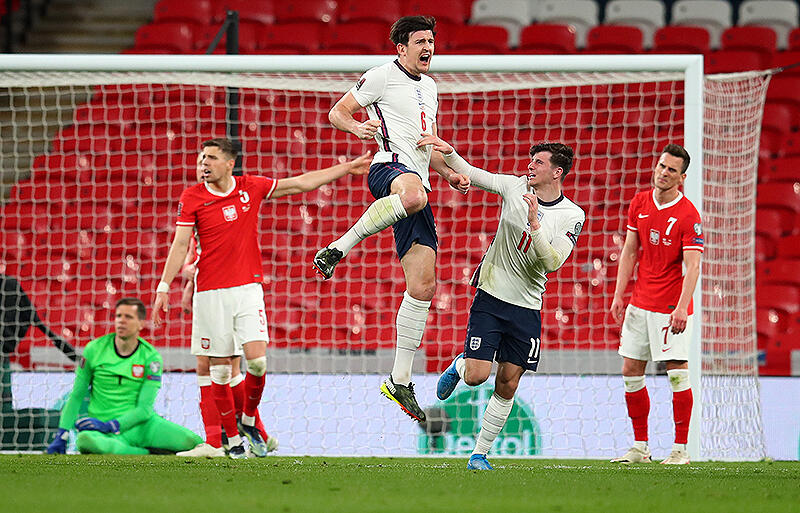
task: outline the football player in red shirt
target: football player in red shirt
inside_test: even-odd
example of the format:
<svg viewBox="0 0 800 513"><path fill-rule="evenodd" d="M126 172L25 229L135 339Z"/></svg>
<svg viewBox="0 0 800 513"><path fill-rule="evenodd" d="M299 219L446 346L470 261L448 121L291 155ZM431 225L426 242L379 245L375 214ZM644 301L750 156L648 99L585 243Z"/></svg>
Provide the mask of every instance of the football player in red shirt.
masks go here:
<svg viewBox="0 0 800 513"><path fill-rule="evenodd" d="M622 463L651 462L648 444L648 419L650 403L644 377L647 360L665 361L669 381L673 391L673 414L675 425L675 442L670 456L660 463L667 464L689 464L686 447L693 400L689 379L688 361L693 311L692 298L699 276L704 241L700 216L696 208L681 192L690 160L688 152L678 144L667 144L657 162L654 171L654 189L638 193L631 202L628 215L626 239L621 253L611 313L618 323L624 316L619 353L623 358L623 376L627 409L633 425L635 444L625 455L611 461ZM638 259L639 266L630 303L625 310L623 297Z"/></svg>
<svg viewBox="0 0 800 513"><path fill-rule="evenodd" d="M368 171L370 157L369 152L352 161L285 179L277 179L254 175L236 176L232 174L238 152L229 139L217 138L203 142L203 183L184 189L180 199L176 232L156 294L152 323L158 328L168 308L168 293L170 284L183 266L191 238L196 230L199 257L196 265L192 328L192 354L210 357L211 387L229 443L229 456L236 459L247 457L240 434L247 437L253 454L267 454L267 445L255 426L255 413L263 392L266 369L266 346L269 341L262 286L263 274L258 238L258 214L261 201L313 190L348 174L362 175ZM246 359L245 398L241 420L237 425L233 394L230 387L232 357L237 354L237 348L241 348Z"/></svg>

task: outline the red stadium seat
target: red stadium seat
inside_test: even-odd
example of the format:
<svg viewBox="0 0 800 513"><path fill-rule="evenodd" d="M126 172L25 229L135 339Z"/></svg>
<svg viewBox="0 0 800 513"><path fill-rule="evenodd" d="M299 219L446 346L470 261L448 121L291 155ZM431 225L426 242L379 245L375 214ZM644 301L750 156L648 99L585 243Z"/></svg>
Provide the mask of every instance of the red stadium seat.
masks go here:
<svg viewBox="0 0 800 513"><path fill-rule="evenodd" d="M344 0L339 2L338 15L339 21L344 23L361 22L365 22L380 23L384 29L385 36L388 40L389 28L401 15L400 0L382 0L378 9L373 2L362 0ZM357 34L350 33L347 37L355 37Z"/></svg>
<svg viewBox="0 0 800 513"><path fill-rule="evenodd" d="M800 272L797 271L800 269L800 260L792 258L784 258L780 257L776 259L759 265L757 271L757 287L766 284L791 285L800 286ZM800 254L800 250L794 252L794 254ZM779 252L781 250L779 241ZM790 252L788 256L793 256ZM793 242L797 242L796 238Z"/></svg>
<svg viewBox="0 0 800 513"><path fill-rule="evenodd" d="M774 238L763 235L756 234L755 245L755 252L756 262L760 263L766 261L773 259L775 257L776 249Z"/></svg>
<svg viewBox="0 0 800 513"><path fill-rule="evenodd" d="M508 32L506 28L500 26L486 25L464 25L457 28L452 35L446 39L445 43L448 53L463 54L500 54L507 53L509 49L508 44Z"/></svg>
<svg viewBox="0 0 800 513"><path fill-rule="evenodd" d="M238 10L240 22L252 22L263 25L275 23L275 2L272 0L226 0L224 3L227 10Z"/></svg>
<svg viewBox="0 0 800 513"><path fill-rule="evenodd" d="M782 237L777 242L777 258L786 259L800 260L800 235L792 235L790 236Z"/></svg>
<svg viewBox="0 0 800 513"><path fill-rule="evenodd" d="M762 67L768 67L776 50L777 38L776 32L772 28L764 26L735 26L727 29L723 32L721 37L722 49L727 50L741 50L756 51L762 56Z"/></svg>
<svg viewBox="0 0 800 513"><path fill-rule="evenodd" d="M248 21L241 21L239 27L239 51L243 54L251 54L256 53L260 34L268 30L269 25ZM196 33L195 50L205 53L209 49L211 44L215 39L220 28L218 25L204 27ZM214 54L226 54L227 32L220 40L215 49Z"/></svg>
<svg viewBox="0 0 800 513"><path fill-rule="evenodd" d="M325 24L335 22L336 18L336 14L337 2L332 0L303 0L301 1L278 1L275 5L275 18L277 25L288 23L300 22Z"/></svg>
<svg viewBox="0 0 800 513"><path fill-rule="evenodd" d="M788 77L784 78L779 75L770 82L767 92L767 106L772 105L784 105L790 108L791 115L791 124L790 128L795 131L800 129L800 98L797 93L800 89L800 77ZM768 122L768 117L765 113L764 122Z"/></svg>
<svg viewBox="0 0 800 513"><path fill-rule="evenodd" d="M321 46L326 28L324 24L316 22L287 22L272 26L269 30L262 30L258 37L258 48L265 53L293 53L300 54L315 53Z"/></svg>
<svg viewBox="0 0 800 513"><path fill-rule="evenodd" d="M622 25L598 25L589 30L587 38L587 44L583 53L600 54L634 54L643 52L643 36L642 31L638 27Z"/></svg>
<svg viewBox="0 0 800 513"><path fill-rule="evenodd" d="M800 133L796 132L785 133L782 139L779 151L777 157L793 157L800 156Z"/></svg>
<svg viewBox="0 0 800 513"><path fill-rule="evenodd" d="M800 50L800 27L794 29L789 33L788 40L788 50Z"/></svg>
<svg viewBox="0 0 800 513"><path fill-rule="evenodd" d="M762 58L761 54L757 51L753 50L723 50L713 51L710 55L706 54L705 72L709 74L718 73L728 73L763 69Z"/></svg>
<svg viewBox="0 0 800 513"><path fill-rule="evenodd" d="M781 154L781 150L785 136L783 132L779 132L767 130L761 131L759 147L759 159L770 159L778 157Z"/></svg>
<svg viewBox="0 0 800 513"><path fill-rule="evenodd" d="M357 21L353 22L343 22L329 28L325 31L323 46L323 52L328 53L353 54L368 54L391 53L395 51L394 45L390 42L388 31L385 23L376 21Z"/></svg>
<svg viewBox="0 0 800 513"><path fill-rule="evenodd" d="M708 54L710 51L710 36L708 30L702 27L696 26L666 26L657 30L654 37L654 45L653 52L663 54L671 53L678 54Z"/></svg>
<svg viewBox="0 0 800 513"><path fill-rule="evenodd" d="M792 183L800 181L800 157L784 157L770 160L768 164L759 166L759 182L790 182Z"/></svg>
<svg viewBox="0 0 800 513"><path fill-rule="evenodd" d="M762 121L762 130L768 130L780 133L789 133L792 129L794 117L793 109L789 105L777 103L765 103Z"/></svg>
<svg viewBox="0 0 800 513"><path fill-rule="evenodd" d="M776 238L791 234L795 228L795 222L796 216L789 211L784 209L760 207L756 213L756 224L755 229L757 234L761 234L770 237Z"/></svg>
<svg viewBox="0 0 800 513"><path fill-rule="evenodd" d="M795 49L775 53L772 60L771 67L776 68L787 67L800 62L800 49ZM782 77L800 77L800 66L796 66L785 70L781 72Z"/></svg>
<svg viewBox="0 0 800 513"><path fill-rule="evenodd" d="M161 0L154 6L154 22L165 22L170 21L187 22L194 22L203 25L209 24L213 18L212 4L211 0Z"/></svg>
<svg viewBox="0 0 800 513"><path fill-rule="evenodd" d="M401 4L403 15L420 15L433 16L439 22L441 22L459 25L466 23L470 15L470 7L469 3L462 0L437 0L433 2L417 0Z"/></svg>
<svg viewBox="0 0 800 513"><path fill-rule="evenodd" d="M756 308L756 329L758 334L770 339L774 338L778 335L785 333L788 325L789 316L784 312L767 308Z"/></svg>
<svg viewBox="0 0 800 513"><path fill-rule="evenodd" d="M576 53L576 35L574 27L568 25L552 24L535 24L524 27L520 34L520 43L516 50L516 53L528 54L571 54Z"/></svg>
<svg viewBox="0 0 800 513"><path fill-rule="evenodd" d="M161 48L169 51L173 53L193 53L195 39L195 35L198 30L199 25L190 22L168 21L148 24L142 26L136 31L135 40L135 48L142 50L147 49L149 50Z"/></svg>
<svg viewBox="0 0 800 513"><path fill-rule="evenodd" d="M776 182L774 183L765 183L757 185L757 191L756 202L758 208L767 207L787 209L796 215L800 212L800 186L794 184L789 182Z"/></svg>
<svg viewBox="0 0 800 513"><path fill-rule="evenodd" d="M756 287L756 303L758 308L768 308L782 311L791 314L800 311L800 288L794 285L778 284L763 284Z"/></svg>

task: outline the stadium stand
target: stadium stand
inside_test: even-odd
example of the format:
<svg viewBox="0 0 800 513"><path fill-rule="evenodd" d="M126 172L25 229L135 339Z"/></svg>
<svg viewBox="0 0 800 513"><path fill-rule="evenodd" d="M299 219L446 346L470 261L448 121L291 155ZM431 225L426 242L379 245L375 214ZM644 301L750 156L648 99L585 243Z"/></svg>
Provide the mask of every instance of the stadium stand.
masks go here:
<svg viewBox="0 0 800 513"><path fill-rule="evenodd" d="M666 25L666 8L662 0L613 0L606 3L604 23L610 25L631 25L637 27L642 31L644 49L650 49L653 45L655 32Z"/></svg>
<svg viewBox="0 0 800 513"><path fill-rule="evenodd" d="M722 32L733 25L733 10L731 4L724 0L678 0L672 6L671 24L676 25L702 26L709 31L711 47L715 49L720 47L720 40Z"/></svg>
<svg viewBox="0 0 800 513"><path fill-rule="evenodd" d="M771 27L777 34L777 47L784 50L788 44L788 35L790 31L798 27L798 21L799 11L797 2L793 0L749 0L742 3L739 7L738 24L744 26L753 25Z"/></svg>
<svg viewBox="0 0 800 513"><path fill-rule="evenodd" d="M203 53L224 19L224 7L239 10L241 53L393 53L386 26L402 14L429 12L440 20L440 53L645 53L700 53L706 56L706 73L730 72L800 63L799 2L758 0L733 3L720 0L625 0L568 2L528 0L442 0L433 4L387 0L378 9L368 0L309 1L231 0L221 3L204 0L162 0L155 6L152 23L139 27L130 53ZM76 333L103 332L110 324L86 322L102 316L115 295L155 275L150 262L163 260L169 244L165 213L175 205L159 198L177 197L177 191L160 189L154 178L173 167L184 173L188 166L168 161L109 162L123 150L192 148L210 132L221 136L225 109L196 111L197 124L180 128L181 137L169 122L155 123L131 133L132 122L144 114L136 95L170 95L170 91L100 91L93 101L75 108L74 123L53 137L51 153L35 157L32 177L14 185L9 202L2 206L2 255L36 262L35 273L47 279L29 283L34 295L44 299L54 324ZM784 372L788 363L775 355L786 355L789 319L797 319L799 283L792 271L800 261L800 134L800 67L775 76L768 91L762 133L762 149L757 201L758 329L768 372ZM351 309L347 316L330 318L331 333L300 333L304 314L286 303L270 305L279 344L289 345L294 337L310 345L314 339L391 341L392 319L379 319L368 304L396 296L398 276L391 274L381 286L368 279L360 282L364 316ZM269 132L270 151L278 149L282 155L247 165L286 171L293 149L312 148L326 156L352 150L352 141L340 134L324 147L313 137L328 124L311 110L297 109L298 120L265 119L264 106L249 104L243 97L242 114L254 130ZM468 294L463 273L475 266L474 257L458 260L457 246L488 243L487 234L481 232L442 248L441 258L456 262L441 279L445 286L431 321L431 338L455 350L461 343L456 326L463 326ZM619 208L631 198L621 168L627 145L635 144L636 132L665 119L626 120L626 128L593 128L594 132L611 129L616 143L606 153L594 155L591 142L581 149L595 167L609 170L607 184L623 184L618 197L609 197L607 208ZM486 99L491 108L459 109L452 122L453 127L491 127L485 131L469 130L452 136L484 138L487 163L518 152L512 142L490 134L501 123L512 123L507 116L491 116L502 109L502 98ZM554 96L536 100L537 115L563 124L563 132L592 141L586 110ZM593 294L566 282L553 297L572 300L572 311L545 321L548 330L576 330L564 319L581 315ZM586 237L586 246L577 249L580 259L598 258L607 274L616 273L615 259L612 239ZM600 333L576 332L578 339L594 338L613 348L616 334L607 330ZM335 192L317 191L318 204L342 209ZM283 236L303 227L263 225L265 236ZM85 159L110 159L102 174L89 175ZM437 350L428 361L429 370L439 370L451 353ZM119 221L129 192L136 200L137 215ZM535 115L512 122L529 128L524 137L537 138ZM91 198L80 197L77 184L95 180ZM76 273L92 274L96 278L71 291ZM378 266L365 255L362 273L378 275ZM595 105L591 117L620 115ZM481 215L469 210L441 217L451 219ZM57 220L52 227L41 226L44 211ZM28 200L44 195L49 202L32 206ZM280 268L291 260L308 258L295 255L275 263ZM159 117L171 120L170 107L165 105ZM124 237L106 228L129 227ZM46 178L74 175L74 183ZM621 231L621 226L605 227L605 234ZM324 228L332 233L342 227L332 225ZM329 297L331 292L317 293L313 297ZM34 225L42 235L31 236ZM578 197L587 191L568 191ZM181 176L186 185L192 176Z"/></svg>
<svg viewBox="0 0 800 513"><path fill-rule="evenodd" d="M575 27L576 37L576 44L579 48L583 48L586 44L588 32L590 28L599 24L599 8L597 3L593 0L574 0L569 2L565 2L556 0L548 0L543 2L536 17L536 21L541 22L563 24L569 25Z"/></svg>

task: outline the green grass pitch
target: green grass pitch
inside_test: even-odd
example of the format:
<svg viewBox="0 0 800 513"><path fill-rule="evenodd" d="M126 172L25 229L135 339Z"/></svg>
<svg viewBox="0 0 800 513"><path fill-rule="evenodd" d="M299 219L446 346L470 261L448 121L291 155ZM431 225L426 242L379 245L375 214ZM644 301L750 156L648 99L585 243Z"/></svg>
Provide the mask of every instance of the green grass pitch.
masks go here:
<svg viewBox="0 0 800 513"><path fill-rule="evenodd" d="M800 513L800 462L702 462L683 467L665 467L657 464L621 466L595 460L491 459L495 472L466 471L466 459L281 457L243 460L178 458L173 456L122 457L118 456L54 456L50 455L0 455L0 511L12 513L37 512L65 513L74 511L119 513L240 512L510 512L531 511L554 512L749 512Z"/></svg>

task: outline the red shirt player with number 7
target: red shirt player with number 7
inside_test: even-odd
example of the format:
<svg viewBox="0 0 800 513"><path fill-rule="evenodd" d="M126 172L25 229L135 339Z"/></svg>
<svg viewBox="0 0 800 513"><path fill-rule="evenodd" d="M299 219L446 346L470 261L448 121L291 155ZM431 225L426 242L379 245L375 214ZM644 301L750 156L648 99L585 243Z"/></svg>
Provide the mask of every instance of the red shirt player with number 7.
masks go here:
<svg viewBox="0 0 800 513"><path fill-rule="evenodd" d="M635 441L633 447L623 456L611 461L625 464L651 462L648 438L649 397L645 384L645 369L648 360L665 361L670 384L673 391L673 414L675 425L675 441L670 455L661 464L689 464L689 457L686 447L693 400L689 379L688 361L693 311L692 298L699 275L704 242L700 216L696 208L680 191L690 160L688 152L678 144L667 144L657 162L654 171L654 189L636 194L629 207L626 238L621 254L611 313L618 322L624 317L619 353L623 358L622 370L628 414L632 421ZM624 311L623 297L638 258L639 265L631 302Z"/></svg>

